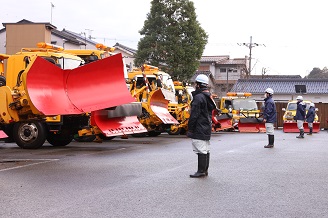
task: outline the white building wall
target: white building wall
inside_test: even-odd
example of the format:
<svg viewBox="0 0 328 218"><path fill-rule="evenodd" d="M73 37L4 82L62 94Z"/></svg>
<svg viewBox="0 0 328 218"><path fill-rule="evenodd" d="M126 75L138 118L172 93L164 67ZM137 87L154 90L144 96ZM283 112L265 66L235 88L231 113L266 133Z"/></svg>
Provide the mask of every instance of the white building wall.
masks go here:
<svg viewBox="0 0 328 218"><path fill-rule="evenodd" d="M233 71L226 73L228 72L222 72L221 73L220 68L216 68L215 73L216 76L215 77L216 80L227 80L228 77L228 80L236 80L240 79L240 71L238 68L237 72L231 72Z"/></svg>
<svg viewBox="0 0 328 218"><path fill-rule="evenodd" d="M0 53L6 54L6 46L5 48L6 40L6 32L4 31L5 32L1 32L0 35Z"/></svg>
<svg viewBox="0 0 328 218"><path fill-rule="evenodd" d="M119 49L116 49L113 53L117 54L120 53L122 54L124 62L126 65L131 66L129 67L131 68L126 70L132 70L134 67L134 62L135 58L131 56L131 55L126 52Z"/></svg>

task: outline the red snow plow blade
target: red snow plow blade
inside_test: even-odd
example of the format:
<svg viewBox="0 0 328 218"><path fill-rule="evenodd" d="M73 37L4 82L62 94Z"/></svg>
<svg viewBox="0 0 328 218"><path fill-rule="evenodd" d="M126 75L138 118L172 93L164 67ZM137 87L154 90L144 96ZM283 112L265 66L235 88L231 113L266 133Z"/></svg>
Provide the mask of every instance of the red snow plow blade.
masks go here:
<svg viewBox="0 0 328 218"><path fill-rule="evenodd" d="M0 130L0 138L7 138L8 137L6 133L4 131Z"/></svg>
<svg viewBox="0 0 328 218"><path fill-rule="evenodd" d="M298 130L297 123L295 122L284 122L283 125L283 132L288 133L299 133L299 128ZM316 133L320 131L320 122L317 122L313 123L313 132ZM309 129L307 121L306 123L305 121L303 126L304 128L304 132L309 132Z"/></svg>
<svg viewBox="0 0 328 218"><path fill-rule="evenodd" d="M232 120L231 116L230 116L227 114L218 114L220 113L216 110L213 110L212 113L212 131L218 132L219 131L224 130L233 129Z"/></svg>
<svg viewBox="0 0 328 218"><path fill-rule="evenodd" d="M260 132L266 132L265 125L264 121L263 123L263 118L240 118L239 122L238 123L238 128L239 132L253 132L251 133Z"/></svg>
<svg viewBox="0 0 328 218"><path fill-rule="evenodd" d="M154 91L151 96L149 101L150 103L150 107L153 113L165 124L179 124L179 122L170 114L168 110L168 106L169 100L166 100L162 92L163 91L159 89L159 90Z"/></svg>
<svg viewBox="0 0 328 218"><path fill-rule="evenodd" d="M77 114L99 110L135 101L132 97L127 88L124 78L124 71L122 57L121 53L71 70L63 70L55 65L39 57L34 61L27 74L26 85L29 96L33 104L39 111L45 115L54 115Z"/></svg>
<svg viewBox="0 0 328 218"><path fill-rule="evenodd" d="M141 115L142 109L141 104L135 103L131 103L116 107L114 110L105 110L95 111L91 113L91 125L97 126L107 137L113 136L133 134L147 132L147 129L138 121L137 115Z"/></svg>

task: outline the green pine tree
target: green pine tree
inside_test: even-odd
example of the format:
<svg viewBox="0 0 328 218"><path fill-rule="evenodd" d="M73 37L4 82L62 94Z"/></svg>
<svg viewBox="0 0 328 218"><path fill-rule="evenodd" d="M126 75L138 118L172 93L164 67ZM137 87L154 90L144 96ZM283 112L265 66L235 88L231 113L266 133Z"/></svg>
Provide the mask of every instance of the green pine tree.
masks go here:
<svg viewBox="0 0 328 218"><path fill-rule="evenodd" d="M195 8L193 2L186 0L153 0L151 3L151 8L143 27L139 32L144 37L139 40L135 61L135 65L140 66L145 63L160 67L163 70L179 80L186 80L190 79L199 66L199 61L203 53L205 46L207 43L208 36L202 28L197 20L197 16L195 12Z"/></svg>

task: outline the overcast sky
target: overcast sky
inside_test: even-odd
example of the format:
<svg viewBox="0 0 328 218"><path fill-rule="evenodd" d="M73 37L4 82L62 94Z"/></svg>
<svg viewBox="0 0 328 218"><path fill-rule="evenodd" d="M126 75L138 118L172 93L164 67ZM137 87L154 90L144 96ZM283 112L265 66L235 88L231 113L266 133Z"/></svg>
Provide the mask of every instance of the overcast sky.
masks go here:
<svg viewBox="0 0 328 218"><path fill-rule="evenodd" d="M324 0L303 1L289 0L277 0L273 1L257 0L193 0L196 9L197 19L209 36L209 40L203 55L228 55L232 58L241 58L250 54L247 47L238 45L238 43L249 43L251 35L254 43L261 44L252 49L252 60L253 74L261 74L263 68L267 69L267 74L296 75L306 76L314 67L322 68L328 65L328 52L327 9L328 3ZM91 1L81 0L77 1L59 0L31 0L27 1L17 0L10 0L0 5L0 23L13 23L25 19L35 22L51 22L59 30L66 29L78 33L83 32L96 38L93 40L112 46L117 42L136 49L140 36L138 32L142 27L147 14L150 10L150 0L95 0ZM51 2L55 7L51 9Z"/></svg>

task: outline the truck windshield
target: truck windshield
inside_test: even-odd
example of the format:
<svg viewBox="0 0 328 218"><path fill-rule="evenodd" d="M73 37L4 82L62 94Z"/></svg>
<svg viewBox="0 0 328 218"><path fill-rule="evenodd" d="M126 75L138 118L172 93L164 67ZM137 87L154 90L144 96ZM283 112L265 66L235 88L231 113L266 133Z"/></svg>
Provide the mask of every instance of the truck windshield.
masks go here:
<svg viewBox="0 0 328 218"><path fill-rule="evenodd" d="M81 62L80 60L65 58L60 58L59 57L58 62L61 66L62 69L72 69L76 68L80 66Z"/></svg>
<svg viewBox="0 0 328 218"><path fill-rule="evenodd" d="M297 110L297 103L289 103L287 107L287 110L290 110L288 111L293 110ZM306 110L308 110L310 106L310 103L306 103Z"/></svg>
<svg viewBox="0 0 328 218"><path fill-rule="evenodd" d="M258 110L257 104L256 103L254 99L234 99L232 103L233 108L236 110Z"/></svg>

